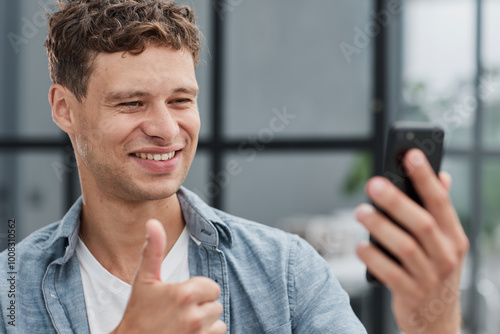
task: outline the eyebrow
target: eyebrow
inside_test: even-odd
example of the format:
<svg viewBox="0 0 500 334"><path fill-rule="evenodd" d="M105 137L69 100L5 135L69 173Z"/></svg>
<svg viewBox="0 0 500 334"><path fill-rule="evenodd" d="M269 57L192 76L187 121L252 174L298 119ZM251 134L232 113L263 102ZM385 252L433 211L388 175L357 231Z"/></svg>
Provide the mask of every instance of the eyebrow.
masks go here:
<svg viewBox="0 0 500 334"><path fill-rule="evenodd" d="M195 96L197 96L199 92L199 89L195 87L182 87L175 89L173 93L184 93L189 94Z"/></svg>
<svg viewBox="0 0 500 334"><path fill-rule="evenodd" d="M123 91L117 91L111 92L105 96L104 101L107 103L111 103L119 101L132 99L137 98L149 97L151 94L147 92L143 91L129 91L125 90ZM173 94L180 93L184 93L192 95L196 97L198 95L199 89L194 87L179 87L172 92Z"/></svg>

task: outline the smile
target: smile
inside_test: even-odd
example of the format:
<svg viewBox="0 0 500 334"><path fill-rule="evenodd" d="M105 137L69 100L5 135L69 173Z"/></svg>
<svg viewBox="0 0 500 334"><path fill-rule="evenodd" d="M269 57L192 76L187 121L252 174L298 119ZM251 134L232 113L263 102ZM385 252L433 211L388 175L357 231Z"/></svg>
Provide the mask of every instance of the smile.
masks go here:
<svg viewBox="0 0 500 334"><path fill-rule="evenodd" d="M164 161L169 160L175 157L176 152L174 150L173 152L162 154L141 153L135 153L135 156L141 159L151 160L160 161Z"/></svg>

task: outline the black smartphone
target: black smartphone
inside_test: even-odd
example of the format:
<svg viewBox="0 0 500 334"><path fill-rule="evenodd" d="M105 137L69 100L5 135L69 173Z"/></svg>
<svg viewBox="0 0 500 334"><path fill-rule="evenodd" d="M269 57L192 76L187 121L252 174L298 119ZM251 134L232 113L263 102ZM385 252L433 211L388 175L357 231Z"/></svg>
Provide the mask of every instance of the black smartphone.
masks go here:
<svg viewBox="0 0 500 334"><path fill-rule="evenodd" d="M423 151L437 175L439 173L443 152L444 130L439 126L427 123L417 122L395 122L391 127L388 133L385 149L384 158L383 176L390 180L394 184L416 202L422 206L422 203L413 187L408 175L403 165L403 160L406 153L409 149L418 148ZM398 263L400 262L383 247L370 234L370 242L377 246ZM374 283L379 282L367 269L366 274L367 280ZM393 221L394 223L399 224L381 209L374 206L381 212Z"/></svg>

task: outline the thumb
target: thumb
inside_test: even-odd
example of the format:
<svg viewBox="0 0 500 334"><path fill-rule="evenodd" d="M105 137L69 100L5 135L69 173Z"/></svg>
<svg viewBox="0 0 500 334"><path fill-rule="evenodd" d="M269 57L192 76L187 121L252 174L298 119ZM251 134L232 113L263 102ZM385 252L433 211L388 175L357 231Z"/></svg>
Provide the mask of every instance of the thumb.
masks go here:
<svg viewBox="0 0 500 334"><path fill-rule="evenodd" d="M146 224L146 241L142 250L142 254L139 266L135 276L133 285L136 281L150 283L156 281L161 281L161 265L163 261L166 247L167 237L164 229L161 223L155 219L149 219Z"/></svg>

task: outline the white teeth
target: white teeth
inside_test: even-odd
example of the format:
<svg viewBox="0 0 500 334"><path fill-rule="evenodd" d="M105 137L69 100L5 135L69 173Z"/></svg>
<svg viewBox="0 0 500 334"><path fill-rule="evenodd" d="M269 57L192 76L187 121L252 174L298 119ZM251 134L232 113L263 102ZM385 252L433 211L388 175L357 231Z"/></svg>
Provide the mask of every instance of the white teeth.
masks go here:
<svg viewBox="0 0 500 334"><path fill-rule="evenodd" d="M175 152L176 151L164 154L160 154L142 153L135 153L135 156L139 158L144 159L159 161L165 161L171 159L175 156Z"/></svg>

